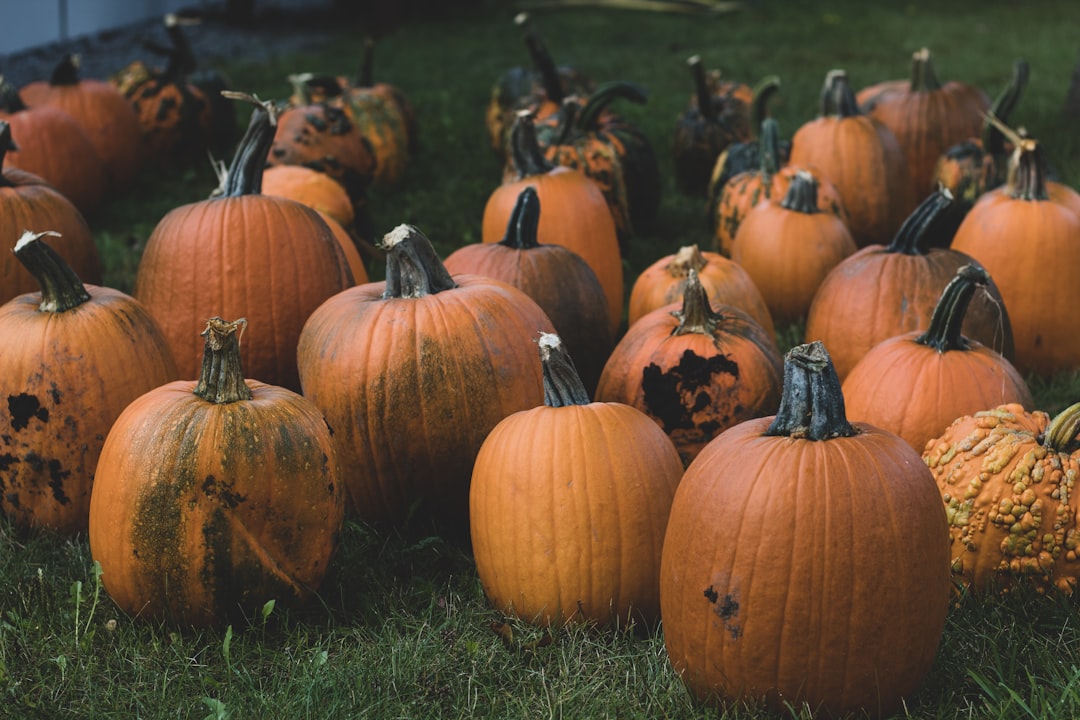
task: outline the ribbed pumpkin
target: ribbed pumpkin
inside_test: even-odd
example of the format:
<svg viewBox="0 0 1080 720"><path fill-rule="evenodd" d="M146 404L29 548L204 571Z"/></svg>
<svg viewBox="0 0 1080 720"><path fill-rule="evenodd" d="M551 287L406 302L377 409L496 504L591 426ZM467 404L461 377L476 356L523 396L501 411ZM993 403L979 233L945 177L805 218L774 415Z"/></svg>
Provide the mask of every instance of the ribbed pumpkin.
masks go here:
<svg viewBox="0 0 1080 720"><path fill-rule="evenodd" d="M352 511L363 519L402 527L410 517L434 521L437 530L453 535L467 528L468 484L476 454L487 433L508 414L540 405L543 397L542 369L529 341L539 332L554 332L550 321L539 306L520 290L483 276L449 275L427 237L415 227L403 225L388 233L383 243L387 256L386 280L353 287L330 298L311 315L300 337L297 354L303 393L321 408L334 431L343 463L343 477Z"/></svg>
<svg viewBox="0 0 1080 720"><path fill-rule="evenodd" d="M20 95L28 106L50 105L65 111L80 124L103 162L113 191L127 188L134 179L142 164L143 154L139 121L132 106L114 85L104 80L80 77L79 55L65 54L54 70L48 81L34 81L21 88Z"/></svg>
<svg viewBox="0 0 1080 720"><path fill-rule="evenodd" d="M782 199L760 202L750 210L740 224L732 245L732 260L743 268L752 279L764 298L774 321L780 325L803 320L822 281L833 268L858 250L843 219L829 212L821 212L818 185L812 174L798 170Z"/></svg>
<svg viewBox="0 0 1080 720"><path fill-rule="evenodd" d="M482 216L482 241L486 243L501 242L519 194L527 185L535 188L544 211L537 232L538 243L563 245L580 255L594 272L604 289L612 335L616 333L622 321L624 297L623 266L615 224L599 186L579 170L554 164L543 156L536 142L533 115L530 111L521 111L511 133L509 167L513 169L487 199Z"/></svg>
<svg viewBox="0 0 1080 720"><path fill-rule="evenodd" d="M808 341L821 340L828 348L838 375L844 380L858 360L877 344L896 335L927 329L934 310L943 290L963 265L977 263L970 255L949 247L956 228L964 217L965 207L947 192L934 192L908 217L890 245L869 245L843 261L827 275L815 295L808 312L804 338ZM971 302L961 329L963 335L999 352L1011 361L1014 356L1011 314L991 276L990 283Z"/></svg>
<svg viewBox="0 0 1080 720"><path fill-rule="evenodd" d="M511 415L494 427L479 449L470 490L471 538L479 579L490 602L500 611L543 626L577 622L616 625L639 623L652 627L659 618L659 563L670 504L683 469L669 438L641 412L620 403L591 402L557 336L544 334L539 340L544 382L544 405Z"/></svg>
<svg viewBox="0 0 1080 720"><path fill-rule="evenodd" d="M605 364L596 393L597 401L628 403L655 421L673 441L685 466L689 464L707 443L724 430L748 419L775 413L779 403L783 361L774 335L767 332L747 314L731 306L712 307L696 272L690 268L681 301L650 312L629 327Z"/></svg>
<svg viewBox="0 0 1080 720"><path fill-rule="evenodd" d="M735 236L739 227L749 212L760 203L770 200L781 201L787 193L793 178L800 172L809 172L818 184L817 200L819 209L847 222L848 217L841 200L839 190L820 172L810 167L791 164L780 164L781 149L778 125L775 120L768 118L762 123L758 147L759 166L739 173L729 179L721 186L711 184L706 208L709 222L714 235L715 249L724 256L730 257Z"/></svg>
<svg viewBox="0 0 1080 720"><path fill-rule="evenodd" d="M93 144L78 121L59 107L44 105L31 108L24 103L16 87L0 76L0 119L9 122L18 150L8 148L4 157L4 168L17 168L42 178L54 187L75 205L84 216L92 213L100 204L108 187L105 167Z"/></svg>
<svg viewBox="0 0 1080 720"><path fill-rule="evenodd" d="M1080 571L1077 501L1072 491L1080 471L1075 440L1080 422L1080 405L1071 406L1052 419L1043 411L1029 411L1019 404L1007 404L957 418L940 436L927 445L923 458L937 482L948 517L953 582L979 593L1006 592L1021 584L1046 592L1054 590L1069 595L1075 592Z"/></svg>
<svg viewBox="0 0 1080 720"><path fill-rule="evenodd" d="M929 49L923 48L913 53L910 79L906 81L880 83L863 89L855 97L862 111L887 126L895 135L906 157L912 196L919 201L935 189L934 169L941 154L953 145L979 133L983 125L985 112L990 109L990 100L982 90L970 84L954 81L943 83L938 79Z"/></svg>
<svg viewBox="0 0 1080 720"><path fill-rule="evenodd" d="M267 151L274 135L273 108L269 103L256 103L249 124L216 197L175 208L166 214L151 233L139 264L134 293L163 327L183 378L196 377L203 352L193 328L221 311L231 317L245 316L263 330L243 346L245 370L253 379L298 390L296 343L308 315L326 299L354 283L337 239L316 211L293 200L261 194L261 178Z"/></svg>
<svg viewBox="0 0 1080 720"><path fill-rule="evenodd" d="M1015 403L1034 410L1034 402L1026 382L1011 363L994 350L961 334L961 327L969 304L977 289L985 288L990 278L981 267L965 264L943 291L927 330L903 334L880 342L858 361L842 385L849 416L897 434L921 454L929 441L940 436L953 420L959 417L1007 403Z"/></svg>
<svg viewBox="0 0 1080 720"><path fill-rule="evenodd" d="M920 200L913 195L903 151L894 133L880 122L860 112L845 71L833 70L828 73L821 94L821 109L819 117L800 126L793 137L790 164L812 167L836 186L848 216L847 223L859 247L882 243L890 239Z"/></svg>
<svg viewBox="0 0 1080 720"><path fill-rule="evenodd" d="M719 155L731 144L748 141L752 136L750 121L750 107L753 101L753 90L744 83L722 80L719 71L706 72L700 56L695 54L687 60L694 87L694 93L687 107L677 118L672 145L676 185L684 194L701 195L706 192L713 168Z"/></svg>
<svg viewBox="0 0 1080 720"><path fill-rule="evenodd" d="M497 243L475 243L460 247L445 258L444 265L452 275L467 274L487 276L507 283L521 290L538 304L551 321L570 355L588 392L592 393L614 343L604 290L594 272L580 256L568 248L555 244L539 244L537 237L538 224L542 216L539 198L535 188L527 185L519 195L502 241Z"/></svg>
<svg viewBox="0 0 1080 720"><path fill-rule="evenodd" d="M785 360L783 395L778 416L747 421L721 434L705 448L684 474L673 503L662 555L660 586L665 645L674 668L695 698L704 701L754 700L778 710L804 707L830 717L853 713L886 716L918 689L932 664L942 635L949 603L948 530L939 492L919 455L897 436L871 426L846 421L840 385L823 346L817 343L792 349Z"/></svg>
<svg viewBox="0 0 1080 720"><path fill-rule="evenodd" d="M0 413L0 509L22 527L46 527L67 534L86 531L95 470L106 433L128 403L157 386L176 379L177 373L167 342L148 312L130 296L109 288L84 285L61 256L40 238L53 233L25 232L16 244L13 255L40 284L40 291L24 293L0 306L0 397L6 398L7 413Z"/></svg>
<svg viewBox="0 0 1080 720"><path fill-rule="evenodd" d="M87 222L77 208L57 190L40 177L14 167L4 167L0 175L0 237L5 238L4 243L12 247L22 232L28 228L50 227L56 233L50 243L83 281L93 284L101 283L101 266L100 257ZM0 303L40 287L35 279L10 252L0 252ZM0 167L7 152L15 150L10 124L0 119Z"/></svg>
<svg viewBox="0 0 1080 720"><path fill-rule="evenodd" d="M1016 348L1015 364L1023 372L1034 372L1045 375L1080 367L1080 315L1071 310L1080 302L1080 285L1070 282L1047 282L1045 274L1048 262L1063 279L1080 270L1080 194L1066 186L1047 180L1041 146L1033 139L1023 139L1017 147L1015 165L1005 186L984 194L967 215L956 232L952 247L973 257L983 265L997 283L1012 321Z"/></svg>
<svg viewBox="0 0 1080 720"><path fill-rule="evenodd" d="M193 626L217 625L253 617L272 599L284 606L297 605L311 597L320 584L337 544L345 509L332 430L311 402L287 389L244 378L239 345L245 321L226 322L215 316L206 323L204 360L197 380L172 381L146 393L127 406L109 432L103 447L90 506L89 541L92 556L101 566L103 587L122 610L137 618Z"/></svg>
<svg viewBox="0 0 1080 720"><path fill-rule="evenodd" d="M670 255L664 256L644 269L635 280L628 303L628 324L632 325L640 318L655 309L681 300L690 270L695 270L699 281L706 290L711 305L731 305L747 313L770 335L775 334L775 329L765 301L756 285L743 268L726 257L712 251L701 251L697 245L687 245Z"/></svg>

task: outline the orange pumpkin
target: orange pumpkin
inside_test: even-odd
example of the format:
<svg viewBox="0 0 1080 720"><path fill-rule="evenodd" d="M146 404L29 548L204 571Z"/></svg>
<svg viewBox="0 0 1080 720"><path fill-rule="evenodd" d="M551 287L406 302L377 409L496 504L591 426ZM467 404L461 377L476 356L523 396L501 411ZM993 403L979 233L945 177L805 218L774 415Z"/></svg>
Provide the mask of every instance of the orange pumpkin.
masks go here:
<svg viewBox="0 0 1080 720"><path fill-rule="evenodd" d="M216 625L255 617L269 600L289 607L301 604L316 592L336 548L344 513L338 461L330 427L312 403L287 389L244 378L238 344L245 320L229 323L215 317L206 322L204 363L197 380L174 381L145 393L125 408L105 438L90 506L89 541L92 556L101 566L103 587L122 610L135 618L194 626Z"/></svg>
<svg viewBox="0 0 1080 720"><path fill-rule="evenodd" d="M670 504L683 469L669 438L642 413L621 403L591 402L557 336L544 334L539 341L544 377L544 405L510 415L493 428L479 449L470 490L471 539L479 579L490 602L500 611L543 626L577 622L613 625L644 624L651 628L659 618L659 563Z"/></svg>

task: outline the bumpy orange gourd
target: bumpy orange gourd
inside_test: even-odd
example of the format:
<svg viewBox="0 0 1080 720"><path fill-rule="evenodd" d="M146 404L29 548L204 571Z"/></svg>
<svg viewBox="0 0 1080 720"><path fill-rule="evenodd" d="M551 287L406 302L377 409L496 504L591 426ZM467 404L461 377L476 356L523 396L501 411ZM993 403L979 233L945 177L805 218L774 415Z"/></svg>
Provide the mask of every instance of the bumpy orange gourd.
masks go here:
<svg viewBox="0 0 1080 720"><path fill-rule="evenodd" d="M198 379L171 382L141 395L124 410L105 439L90 505L89 541L92 557L101 564L103 587L122 610L138 618L199 627L254 617L270 599L287 606L300 604L316 592L336 547L345 509L331 429L313 404L290 390L244 378L238 343L246 321L227 322L215 317L206 322L204 362Z"/></svg>
<svg viewBox="0 0 1080 720"><path fill-rule="evenodd" d="M641 412L620 403L591 402L557 336L541 335L539 344L544 376L544 405L510 415L492 429L478 452L470 490L471 538L478 574L488 599L498 610L544 626L575 622L654 625L659 617L659 563L670 504L683 468L669 438Z"/></svg>
<svg viewBox="0 0 1080 720"><path fill-rule="evenodd" d="M796 347L786 356L784 389L778 416L747 421L716 437L687 469L673 501L662 557L660 584L665 646L674 668L694 696L701 701L760 700L773 709L809 707L813 712L837 717L850 713L886 716L920 687L935 658L949 605L948 529L940 495L920 456L895 434L846 420L840 385L821 343Z"/></svg>

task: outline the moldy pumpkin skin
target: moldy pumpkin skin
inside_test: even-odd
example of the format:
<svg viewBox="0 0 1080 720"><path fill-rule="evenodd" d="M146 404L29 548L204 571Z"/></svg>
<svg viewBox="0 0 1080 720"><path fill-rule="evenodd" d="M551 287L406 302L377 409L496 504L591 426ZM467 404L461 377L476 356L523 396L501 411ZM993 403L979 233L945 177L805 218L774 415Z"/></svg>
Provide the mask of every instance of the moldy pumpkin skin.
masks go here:
<svg viewBox="0 0 1080 720"><path fill-rule="evenodd" d="M948 516L952 574L956 584L980 592L1007 592L1019 582L1042 592L1055 591L1070 595L1075 591L1080 573L1080 559L1076 556L1080 541L1073 490L1080 473L1080 460L1073 454L1059 450L1045 440L1051 418L1042 411L1028 411L1020 404L1007 404L956 419L941 436L929 442L923 456L939 487Z"/></svg>
<svg viewBox="0 0 1080 720"><path fill-rule="evenodd" d="M310 597L321 581L337 543L344 510L335 445L325 419L308 400L283 388L246 380L252 399L218 404L194 395L195 381L175 381L143 395L124 410L105 441L91 504L89 539L92 556L101 563L104 588L126 613L141 618L166 620L192 626L208 626L243 616L253 617L268 599L294 605Z"/></svg>

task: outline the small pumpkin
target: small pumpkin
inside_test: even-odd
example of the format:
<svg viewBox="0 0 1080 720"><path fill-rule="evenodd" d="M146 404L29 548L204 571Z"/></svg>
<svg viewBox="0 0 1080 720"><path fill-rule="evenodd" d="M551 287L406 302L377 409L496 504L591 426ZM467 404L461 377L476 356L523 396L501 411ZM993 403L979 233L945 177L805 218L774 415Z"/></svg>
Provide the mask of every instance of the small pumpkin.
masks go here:
<svg viewBox="0 0 1080 720"><path fill-rule="evenodd" d="M89 541L92 556L101 566L103 587L120 608L133 617L188 626L218 625L256 616L269 600L293 607L309 599L319 586L337 546L344 510L338 460L330 427L312 403L291 390L244 378L238 336L247 323L213 317L207 322L203 363L197 379L169 382L142 395L125 408L105 438L90 504Z"/></svg>
<svg viewBox="0 0 1080 720"><path fill-rule="evenodd" d="M652 628L659 618L659 563L670 504L683 468L669 438L642 413L622 403L592 402L575 372L573 363L555 334L541 334L538 344L543 367L544 405L509 415L492 429L479 449L469 492L472 547L481 584L490 602L500 611L543 626L559 626L569 622L627 626L639 623Z"/></svg>
<svg viewBox="0 0 1080 720"><path fill-rule="evenodd" d="M993 349L961 335L961 327L969 304L977 289L986 287L990 278L980 266L963 265L943 291L927 330L902 334L879 343L857 362L842 386L849 416L898 434L921 454L929 442L940 435L955 418L1007 403L1015 403L1034 410L1034 402L1025 380L1011 363Z"/></svg>
<svg viewBox="0 0 1080 720"><path fill-rule="evenodd" d="M45 527L67 535L87 530L92 487L104 438L123 409L142 394L179 377L167 341L148 311L130 296L110 288L83 284L63 258L42 239L56 234L25 231L15 245L13 256L39 284L39 291L21 294L0 306L0 397L6 398L7 413L0 413L0 449L5 462L0 463L0 510L22 528Z"/></svg>

